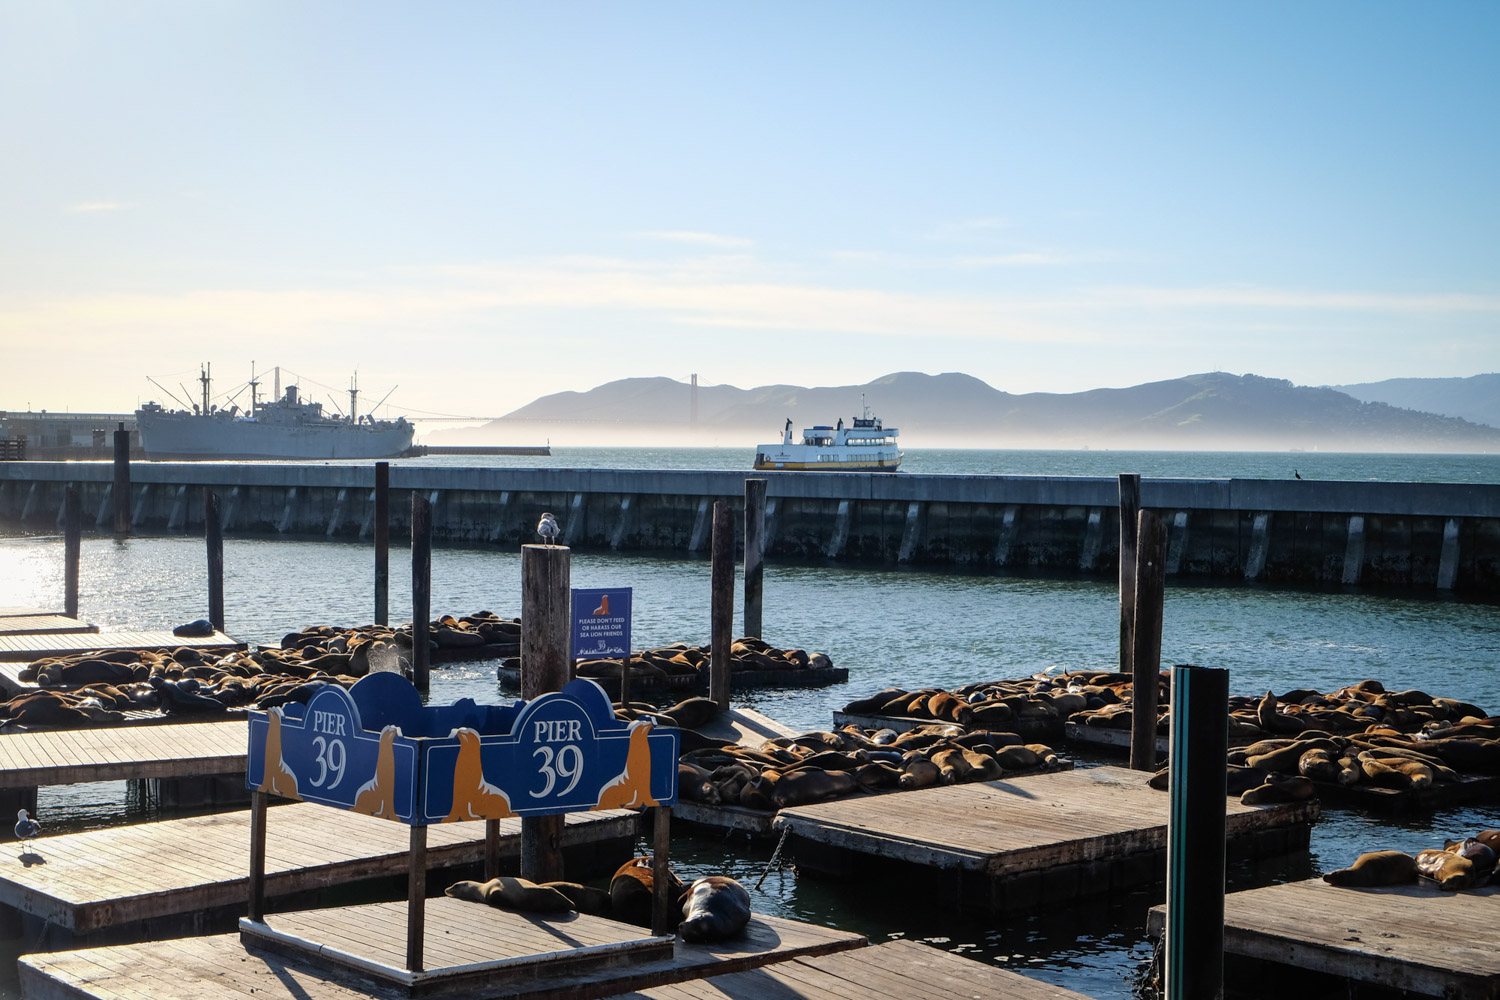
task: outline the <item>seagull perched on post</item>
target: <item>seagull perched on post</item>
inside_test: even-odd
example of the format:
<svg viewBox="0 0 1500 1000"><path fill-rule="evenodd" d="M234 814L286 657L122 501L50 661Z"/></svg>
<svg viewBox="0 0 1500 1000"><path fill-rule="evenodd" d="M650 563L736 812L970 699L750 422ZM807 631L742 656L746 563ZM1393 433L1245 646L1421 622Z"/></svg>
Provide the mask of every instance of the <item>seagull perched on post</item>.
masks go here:
<svg viewBox="0 0 1500 1000"><path fill-rule="evenodd" d="M541 516L537 525L537 534L545 544L554 544L561 534L560 528L554 515L549 512L544 512Z"/></svg>
<svg viewBox="0 0 1500 1000"><path fill-rule="evenodd" d="M15 835L22 843L22 854L28 853L27 842L38 835L41 829L40 825L36 820L29 818L28 809L22 808L18 810L18 819L14 829Z"/></svg>

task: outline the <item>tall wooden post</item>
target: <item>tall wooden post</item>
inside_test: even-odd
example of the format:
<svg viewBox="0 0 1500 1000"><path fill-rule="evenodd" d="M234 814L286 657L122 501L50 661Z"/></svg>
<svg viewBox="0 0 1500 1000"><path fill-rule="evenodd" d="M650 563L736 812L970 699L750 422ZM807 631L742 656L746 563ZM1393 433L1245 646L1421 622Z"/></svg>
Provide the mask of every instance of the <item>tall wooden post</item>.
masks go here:
<svg viewBox="0 0 1500 1000"><path fill-rule="evenodd" d="M116 534L123 535L129 533L131 526L130 495L130 436L122 421L114 433L114 456L112 497L113 513L113 529Z"/></svg>
<svg viewBox="0 0 1500 1000"><path fill-rule="evenodd" d="M676 904L670 893L669 855L670 843L670 806L657 806L654 811L653 850L653 883L652 934L665 935L674 933L679 922L673 910Z"/></svg>
<svg viewBox="0 0 1500 1000"><path fill-rule="evenodd" d="M1223 984L1226 778L1228 670L1176 665L1172 670L1170 760L1170 807L1167 837L1167 910L1164 939L1165 997L1174 1000L1222 997Z"/></svg>
<svg viewBox="0 0 1500 1000"><path fill-rule="evenodd" d="M560 689L573 677L570 655L570 549L565 546L528 544L522 546L522 603L521 694L526 701ZM539 883L563 878L561 842L563 816L522 817L520 872L522 877Z"/></svg>
<svg viewBox="0 0 1500 1000"><path fill-rule="evenodd" d="M733 532L729 506L726 501L716 500L713 507L711 569L711 632L709 697L717 703L721 711L728 711L730 704L730 653L732 642L732 627L734 576Z"/></svg>
<svg viewBox="0 0 1500 1000"><path fill-rule="evenodd" d="M1130 768L1140 770L1155 771L1157 761L1156 734L1167 537L1164 524L1155 511L1143 509L1139 512L1135 578L1135 606L1133 618L1133 697Z"/></svg>
<svg viewBox="0 0 1500 1000"><path fill-rule="evenodd" d="M423 971L423 949L425 930L425 906L427 829L425 825L414 825L410 827L407 938L407 970L413 972Z"/></svg>
<svg viewBox="0 0 1500 1000"><path fill-rule="evenodd" d="M208 584L208 617L215 630L223 633L225 625L223 583L224 561L222 526L219 496L206 486L203 495Z"/></svg>
<svg viewBox="0 0 1500 1000"><path fill-rule="evenodd" d="M762 606L765 546L765 522L767 479L745 479L744 537L744 589L743 634L748 637L763 638Z"/></svg>
<svg viewBox="0 0 1500 1000"><path fill-rule="evenodd" d="M1136 587L1135 568L1140 497L1140 476L1136 474L1120 474L1118 478L1120 531L1119 546L1119 608L1120 630L1118 672L1128 675L1132 674L1133 635L1135 604L1134 596Z"/></svg>
<svg viewBox="0 0 1500 1000"><path fill-rule="evenodd" d="M375 467L373 534L375 550L374 591L374 624L388 625L389 563L389 462L376 462Z"/></svg>
<svg viewBox="0 0 1500 1000"><path fill-rule="evenodd" d="M268 792L256 790L251 792L251 828L248 915L251 920L260 921L264 914L264 895L266 844L266 828Z"/></svg>
<svg viewBox="0 0 1500 1000"><path fill-rule="evenodd" d="M79 567L81 543L81 501L78 487L70 485L66 488L64 497L65 613L68 617L77 618L79 609Z"/></svg>
<svg viewBox="0 0 1500 1000"><path fill-rule="evenodd" d="M412 617L412 633L413 649L412 656L413 682L420 691L427 692L429 685L430 647L429 628L430 616L431 552L431 509L429 500L414 490L411 496Z"/></svg>

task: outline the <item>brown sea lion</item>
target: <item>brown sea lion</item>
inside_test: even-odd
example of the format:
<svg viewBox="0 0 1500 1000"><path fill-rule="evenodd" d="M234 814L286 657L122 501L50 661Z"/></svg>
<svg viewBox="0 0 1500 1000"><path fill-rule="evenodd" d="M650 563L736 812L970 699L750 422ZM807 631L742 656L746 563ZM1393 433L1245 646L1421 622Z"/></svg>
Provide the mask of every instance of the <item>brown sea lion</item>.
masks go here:
<svg viewBox="0 0 1500 1000"><path fill-rule="evenodd" d="M734 879L723 876L709 876L695 881L681 897L681 906L683 919L678 928L683 940L692 943L720 942L740 936L751 916L751 901L748 892Z"/></svg>
<svg viewBox="0 0 1500 1000"><path fill-rule="evenodd" d="M445 895L470 901L478 901L494 907L520 912L553 913L571 912L574 908L568 897L556 889L542 886L521 878L502 876L483 883L468 881L455 883L445 890Z"/></svg>
<svg viewBox="0 0 1500 1000"><path fill-rule="evenodd" d="M1419 874L1436 882L1439 888L1448 891L1458 891L1473 886L1478 874L1475 865L1470 859L1457 854L1439 850L1423 850L1416 855L1416 866Z"/></svg>
<svg viewBox="0 0 1500 1000"><path fill-rule="evenodd" d="M903 789L913 789L932 786L938 784L942 778L941 770L929 759L917 751L912 751L903 756L901 767L903 773L899 780L899 786Z"/></svg>
<svg viewBox="0 0 1500 1000"><path fill-rule="evenodd" d="M1272 775L1267 782L1243 793L1240 798L1241 802L1246 805L1285 803L1300 801L1311 798L1317 793L1313 784L1308 778L1300 776L1282 776Z"/></svg>
<svg viewBox="0 0 1500 1000"><path fill-rule="evenodd" d="M778 808L816 803L851 793L858 787L853 775L847 772L818 770L814 769L784 773L776 783L771 798Z"/></svg>
<svg viewBox="0 0 1500 1000"><path fill-rule="evenodd" d="M573 882L561 881L554 881L539 884L541 888L552 889L568 899L574 910L591 915L606 917L610 915L610 897L607 891Z"/></svg>
<svg viewBox="0 0 1500 1000"><path fill-rule="evenodd" d="M684 700L658 713L672 720L680 728L695 729L715 719L720 711L718 703L708 697L693 697Z"/></svg>
<svg viewBox="0 0 1500 1000"><path fill-rule="evenodd" d="M884 706L898 697L904 697L908 695L907 690L896 688L886 688L872 695L849 702L843 707L842 712L853 714L880 714Z"/></svg>
<svg viewBox="0 0 1500 1000"><path fill-rule="evenodd" d="M616 871L611 880L609 892L612 915L614 919L642 926L651 926L654 885L651 856L639 856L625 863ZM670 896L674 900L680 898L685 889L683 883L669 869L669 876L671 881Z"/></svg>
<svg viewBox="0 0 1500 1000"><path fill-rule="evenodd" d="M1336 886L1363 887L1405 884L1416 880L1418 873L1416 859L1402 852L1393 849L1363 853L1347 868L1325 873L1322 877L1323 881Z"/></svg>

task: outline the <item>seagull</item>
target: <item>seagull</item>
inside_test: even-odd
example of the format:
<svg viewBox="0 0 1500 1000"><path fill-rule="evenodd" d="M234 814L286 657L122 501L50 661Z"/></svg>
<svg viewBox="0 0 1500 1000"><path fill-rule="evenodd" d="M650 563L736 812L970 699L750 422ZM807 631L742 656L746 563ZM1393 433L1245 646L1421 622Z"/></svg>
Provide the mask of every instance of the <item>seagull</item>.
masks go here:
<svg viewBox="0 0 1500 1000"><path fill-rule="evenodd" d="M545 544L553 544L561 533L559 526L554 515L549 512L545 512L541 516L537 525L537 534Z"/></svg>
<svg viewBox="0 0 1500 1000"><path fill-rule="evenodd" d="M1294 469L1294 479L1301 480L1300 472Z"/></svg>
<svg viewBox="0 0 1500 1000"><path fill-rule="evenodd" d="M22 843L22 854L27 853L27 842L36 837L40 832L41 826L36 820L29 818L27 809L23 808L18 810L18 818L14 831L16 836Z"/></svg>

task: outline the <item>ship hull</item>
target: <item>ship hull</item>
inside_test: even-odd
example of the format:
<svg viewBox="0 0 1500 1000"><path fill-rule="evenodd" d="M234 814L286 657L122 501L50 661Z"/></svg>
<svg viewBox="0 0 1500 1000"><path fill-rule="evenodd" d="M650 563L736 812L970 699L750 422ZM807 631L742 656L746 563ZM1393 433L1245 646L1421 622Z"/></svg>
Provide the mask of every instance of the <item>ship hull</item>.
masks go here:
<svg viewBox="0 0 1500 1000"><path fill-rule="evenodd" d="M143 450L150 458L222 459L348 459L396 457L411 447L413 431L410 425L314 425L276 424L174 413L154 414L139 410L137 420Z"/></svg>

